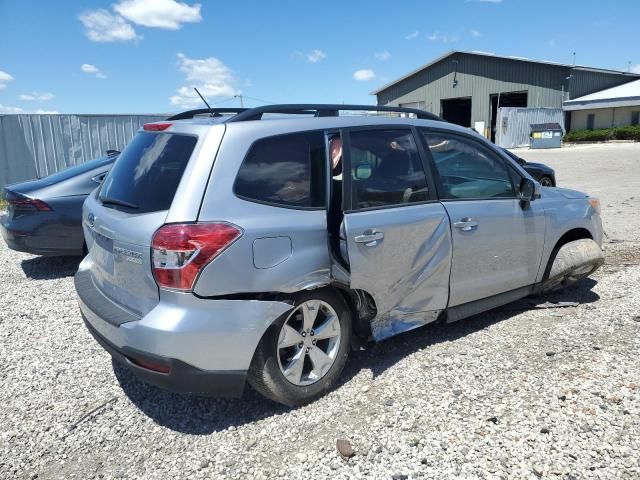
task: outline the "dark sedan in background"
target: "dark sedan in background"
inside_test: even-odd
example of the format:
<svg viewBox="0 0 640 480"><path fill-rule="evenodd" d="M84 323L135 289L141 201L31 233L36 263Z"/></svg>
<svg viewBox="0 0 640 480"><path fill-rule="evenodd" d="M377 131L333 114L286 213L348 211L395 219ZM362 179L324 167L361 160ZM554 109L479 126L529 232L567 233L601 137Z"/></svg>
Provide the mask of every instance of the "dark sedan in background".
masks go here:
<svg viewBox="0 0 640 480"><path fill-rule="evenodd" d="M519 164L536 180L543 186L551 187L555 187L556 185L555 171L549 166L539 163L529 162L508 150L503 148L503 151Z"/></svg>
<svg viewBox="0 0 640 480"><path fill-rule="evenodd" d="M101 183L120 153L115 151L108 151L107 156L92 160L59 172L44 178L6 186L3 193L8 207L7 213L0 218L0 229L3 237L10 249L41 255L80 256L86 251L81 223L82 206L87 195Z"/></svg>

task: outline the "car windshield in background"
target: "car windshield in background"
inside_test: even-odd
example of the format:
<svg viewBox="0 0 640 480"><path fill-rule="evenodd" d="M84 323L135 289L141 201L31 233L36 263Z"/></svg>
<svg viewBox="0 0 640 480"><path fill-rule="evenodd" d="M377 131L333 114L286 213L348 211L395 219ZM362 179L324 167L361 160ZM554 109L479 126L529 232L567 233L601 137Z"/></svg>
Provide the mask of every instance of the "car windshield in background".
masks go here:
<svg viewBox="0 0 640 480"><path fill-rule="evenodd" d="M167 210L170 206L179 183L197 141L195 136L175 134L142 132L136 135L123 151L105 180L101 189L99 198L106 206L120 207L140 213Z"/></svg>
<svg viewBox="0 0 640 480"><path fill-rule="evenodd" d="M66 169L46 177L47 181L51 183L58 183L90 171L99 167L108 165L114 161L116 157L114 156L107 156L92 160L83 163Z"/></svg>

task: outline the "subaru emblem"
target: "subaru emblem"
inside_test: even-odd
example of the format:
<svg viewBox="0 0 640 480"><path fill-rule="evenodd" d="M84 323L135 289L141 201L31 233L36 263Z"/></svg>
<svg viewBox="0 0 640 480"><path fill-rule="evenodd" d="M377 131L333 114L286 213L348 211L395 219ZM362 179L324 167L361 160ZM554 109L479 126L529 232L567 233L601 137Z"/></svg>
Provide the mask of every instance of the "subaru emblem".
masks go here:
<svg viewBox="0 0 640 480"><path fill-rule="evenodd" d="M89 213L87 219L90 226L93 227L95 223L95 216L93 213Z"/></svg>

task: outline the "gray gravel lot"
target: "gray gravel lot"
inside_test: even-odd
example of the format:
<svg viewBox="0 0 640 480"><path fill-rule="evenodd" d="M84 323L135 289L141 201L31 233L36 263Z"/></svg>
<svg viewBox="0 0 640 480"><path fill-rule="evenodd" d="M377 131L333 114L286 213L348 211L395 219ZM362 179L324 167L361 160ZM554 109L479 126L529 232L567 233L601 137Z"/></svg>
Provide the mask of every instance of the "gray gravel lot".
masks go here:
<svg viewBox="0 0 640 480"><path fill-rule="evenodd" d="M593 278L549 299L579 301L579 307L534 310L526 300L448 326L434 325L400 336L352 355L339 388L313 404L293 410L268 402L249 390L241 400L200 399L174 395L140 383L112 362L85 330L77 307L71 278L78 260L49 259L11 252L0 242L0 265L3 280L0 284L0 479L9 478L292 478L362 478L401 479L424 478L580 478L640 478L640 254L635 223L640 205L640 145L614 145L541 152L520 152L525 158L548 163L557 168L559 183L591 191L602 197L607 231L615 242L606 244L607 264ZM350 440L357 454L345 461L335 451L337 438Z"/></svg>

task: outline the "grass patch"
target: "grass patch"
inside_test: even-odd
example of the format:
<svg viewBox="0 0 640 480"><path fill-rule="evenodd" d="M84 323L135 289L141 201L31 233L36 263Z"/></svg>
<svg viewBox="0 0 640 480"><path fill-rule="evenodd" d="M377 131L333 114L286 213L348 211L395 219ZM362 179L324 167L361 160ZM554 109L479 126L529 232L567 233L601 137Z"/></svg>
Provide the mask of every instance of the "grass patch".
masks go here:
<svg viewBox="0 0 640 480"><path fill-rule="evenodd" d="M640 126L624 126L624 127L590 130L580 130L567 133L564 137L564 142L588 142L614 140L629 140L640 141Z"/></svg>

